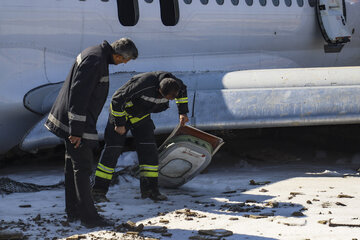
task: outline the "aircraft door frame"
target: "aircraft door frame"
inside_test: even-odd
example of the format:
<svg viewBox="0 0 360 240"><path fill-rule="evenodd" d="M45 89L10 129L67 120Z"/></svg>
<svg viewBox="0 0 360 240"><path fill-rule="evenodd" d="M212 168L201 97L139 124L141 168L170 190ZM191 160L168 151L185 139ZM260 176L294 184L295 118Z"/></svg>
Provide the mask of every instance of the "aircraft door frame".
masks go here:
<svg viewBox="0 0 360 240"><path fill-rule="evenodd" d="M345 43L350 42L351 34L347 27L346 16L346 8L344 0L316 0L316 13L318 21L322 34L324 38L328 45L324 45L325 52L340 52Z"/></svg>

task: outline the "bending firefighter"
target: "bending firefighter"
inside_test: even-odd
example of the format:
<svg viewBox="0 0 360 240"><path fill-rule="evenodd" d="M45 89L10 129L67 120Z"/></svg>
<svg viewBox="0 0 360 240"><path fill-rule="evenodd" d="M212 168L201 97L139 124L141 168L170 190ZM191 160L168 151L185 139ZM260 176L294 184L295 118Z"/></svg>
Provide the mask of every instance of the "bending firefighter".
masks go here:
<svg viewBox="0 0 360 240"><path fill-rule="evenodd" d="M95 183L93 187L93 199L99 202L108 201L106 196L114 171L117 161L123 149L127 131L131 130L136 142L136 150L138 155L140 170L140 189L142 198L149 198L153 200L165 200L168 198L159 192L158 185L158 154L154 134L155 126L149 114L165 111L169 106L169 100L175 99L178 107L179 117L180 124L184 125L188 120L188 100L186 87L181 80L170 73L166 72L151 72L137 75L116 91L112 98L109 117L105 132L105 146L99 161L96 171Z"/></svg>

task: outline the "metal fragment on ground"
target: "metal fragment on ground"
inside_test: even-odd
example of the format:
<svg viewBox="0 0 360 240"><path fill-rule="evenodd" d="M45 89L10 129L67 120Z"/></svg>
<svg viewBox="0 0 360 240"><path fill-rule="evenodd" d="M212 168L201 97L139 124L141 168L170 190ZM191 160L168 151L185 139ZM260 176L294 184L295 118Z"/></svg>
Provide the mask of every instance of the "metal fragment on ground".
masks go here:
<svg viewBox="0 0 360 240"><path fill-rule="evenodd" d="M225 237L233 235L233 232L225 229L215 229L211 230L200 230L197 232L201 235L207 235L219 237Z"/></svg>
<svg viewBox="0 0 360 240"><path fill-rule="evenodd" d="M143 231L147 231L155 233L163 233L167 232L167 228L165 227L148 226L145 226L143 230Z"/></svg>
<svg viewBox="0 0 360 240"><path fill-rule="evenodd" d="M360 227L360 220L358 219L344 219L339 218L335 219L329 219L329 226L332 227Z"/></svg>
<svg viewBox="0 0 360 240"><path fill-rule="evenodd" d="M86 239L86 236L84 235L72 235L74 236L67 237L66 240L75 240Z"/></svg>
<svg viewBox="0 0 360 240"><path fill-rule="evenodd" d="M255 219L259 219L266 218L269 216L254 215L245 214L244 217Z"/></svg>
<svg viewBox="0 0 360 240"><path fill-rule="evenodd" d="M259 182L253 181L255 180L250 180L249 183L251 185L265 185L271 183L270 181Z"/></svg>
<svg viewBox="0 0 360 240"><path fill-rule="evenodd" d="M319 220L318 223L326 225L328 222L327 220Z"/></svg>
<svg viewBox="0 0 360 240"><path fill-rule="evenodd" d="M306 219L290 218L285 218L287 219L282 219L277 222L283 224L285 225L288 226L305 226L307 224L307 220Z"/></svg>
<svg viewBox="0 0 360 240"><path fill-rule="evenodd" d="M300 217L305 215L303 213L299 211L296 211L292 213L291 216Z"/></svg>
<svg viewBox="0 0 360 240"><path fill-rule="evenodd" d="M354 196L352 196L344 194L340 194L336 197L341 198L354 198Z"/></svg>

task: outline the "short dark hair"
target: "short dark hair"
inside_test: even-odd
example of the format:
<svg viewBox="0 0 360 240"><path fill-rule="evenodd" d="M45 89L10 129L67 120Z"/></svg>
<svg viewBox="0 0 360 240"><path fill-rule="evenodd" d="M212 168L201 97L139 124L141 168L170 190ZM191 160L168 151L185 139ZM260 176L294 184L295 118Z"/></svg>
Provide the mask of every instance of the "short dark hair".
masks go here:
<svg viewBox="0 0 360 240"><path fill-rule="evenodd" d="M112 43L111 45L115 53L116 54L120 55L124 58L129 60L131 59L135 60L138 56L138 50L132 40L128 38L122 38Z"/></svg>
<svg viewBox="0 0 360 240"><path fill-rule="evenodd" d="M164 96L166 96L170 94L177 93L180 91L180 87L176 80L172 78L165 78L160 81L160 90Z"/></svg>

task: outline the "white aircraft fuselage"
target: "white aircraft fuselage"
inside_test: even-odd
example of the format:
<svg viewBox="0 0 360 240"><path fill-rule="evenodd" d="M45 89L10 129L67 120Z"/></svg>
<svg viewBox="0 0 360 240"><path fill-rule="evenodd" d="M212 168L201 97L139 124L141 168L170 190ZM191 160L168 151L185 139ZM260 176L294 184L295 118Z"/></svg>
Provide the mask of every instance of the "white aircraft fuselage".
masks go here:
<svg viewBox="0 0 360 240"><path fill-rule="evenodd" d="M225 0L224 4L218 5L220 1L210 0L206 5L199 0L177 0L179 17L175 26L165 26L161 17L161 1L138 0L138 20L134 26L124 26L119 22L118 2L94 0L81 1L69 0L1 0L0 5L0 81L2 85L0 89L0 153L4 153L19 144L24 136L43 116L26 109L26 95L35 89L45 85L64 81L78 53L90 46L98 44L105 40L111 42L122 37L130 37L138 47L140 58L125 65L110 66L110 73L121 72L141 72L162 70L194 75L209 72L214 75L242 70L355 66L360 65L360 0L346 0L346 26L351 34L351 41L345 44L341 51L336 53L324 53L325 42L318 23L315 8L310 6L308 0L304 0L302 7L301 0L293 1L291 6L287 6L284 0L280 0L279 6L274 6L273 1L267 0L265 6L261 5L259 0L254 0L251 7L244 0L237 5L233 5L236 1ZM51 104L45 97L36 99L37 109L44 109L40 113L46 112ZM226 88L222 82L223 78L209 77L209 85L222 86L214 90L221 90ZM195 83L189 90L196 91L197 87Z"/></svg>

